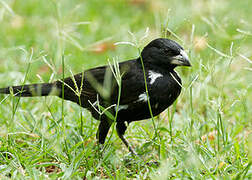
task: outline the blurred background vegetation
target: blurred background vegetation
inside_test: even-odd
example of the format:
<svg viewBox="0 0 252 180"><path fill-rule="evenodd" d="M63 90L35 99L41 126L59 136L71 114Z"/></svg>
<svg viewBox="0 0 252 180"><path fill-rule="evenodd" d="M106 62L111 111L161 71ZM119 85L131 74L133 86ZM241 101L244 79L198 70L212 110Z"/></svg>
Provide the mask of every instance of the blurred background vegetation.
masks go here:
<svg viewBox="0 0 252 180"><path fill-rule="evenodd" d="M176 105L156 118L160 139L153 139L153 128L150 120L133 123L125 136L135 145L141 158L132 157L114 132L102 156L95 147L95 135L97 123L88 112L71 103L64 103L65 119L61 119L62 101L56 97L44 98L25 98L20 101L16 98L0 95L0 178L49 178L113 178L117 179L132 178L148 179L187 178L191 179L206 178L217 179L221 177L243 179L252 178L251 157L252 141L251 134L252 112L251 74L252 68L252 18L251 13L252 1L220 0L94 0L87 1L75 0L0 0L0 87L21 84L26 76L26 83L49 82L62 77L62 55L64 58L66 75L81 72L86 69L107 64L108 59L122 61L138 57L138 48L127 45L115 45L116 42L134 42L136 37L138 41L144 36L146 29L149 29L148 37L139 44L141 48L154 38L161 37L168 37L182 44L191 57L192 68L177 68L183 81L184 87ZM84 118L85 127L80 127L80 118L81 114ZM153 161L161 162L160 166L150 163ZM80 128L84 130L84 135L80 135Z"/></svg>

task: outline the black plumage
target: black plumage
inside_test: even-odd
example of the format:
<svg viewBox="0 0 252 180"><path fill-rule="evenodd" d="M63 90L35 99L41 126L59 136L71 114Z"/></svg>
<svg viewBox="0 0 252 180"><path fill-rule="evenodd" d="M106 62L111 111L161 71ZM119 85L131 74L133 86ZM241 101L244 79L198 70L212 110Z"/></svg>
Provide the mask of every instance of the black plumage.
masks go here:
<svg viewBox="0 0 252 180"><path fill-rule="evenodd" d="M119 106L117 106L119 95L119 89L118 82L114 74L116 70L116 66L105 66L94 68L67 78L50 83L34 84L19 86L15 86L0 89L0 93L9 94L11 90L17 96L25 97L54 95L76 103L90 111L95 119L101 121L97 132L97 136L99 143L103 144L112 123L111 116L98 113L98 109L103 108L108 108L108 112L115 116L117 110L116 126L117 132L120 138L133 154L134 152L126 140L123 136L127 128L125 122L131 122L146 119L151 117L149 108L142 64L141 59L143 63L147 82L148 94L152 112L154 116L158 115L172 104L177 98L181 91L181 79L173 69L177 66L190 66L188 58L182 47L175 41L163 38L159 38L152 41L143 49L139 58L119 63L119 67L121 79L121 90L119 102Z"/></svg>

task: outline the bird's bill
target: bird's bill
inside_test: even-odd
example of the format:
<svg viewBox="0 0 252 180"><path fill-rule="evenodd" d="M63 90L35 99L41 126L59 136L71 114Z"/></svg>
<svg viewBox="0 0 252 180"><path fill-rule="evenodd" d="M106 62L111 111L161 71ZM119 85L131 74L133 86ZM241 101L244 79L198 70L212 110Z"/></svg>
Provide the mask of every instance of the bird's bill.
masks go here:
<svg viewBox="0 0 252 180"><path fill-rule="evenodd" d="M181 50L179 55L177 55L173 57L172 58L171 62L170 63L175 65L182 66L191 66L190 61L189 63L189 59L187 53L183 50Z"/></svg>

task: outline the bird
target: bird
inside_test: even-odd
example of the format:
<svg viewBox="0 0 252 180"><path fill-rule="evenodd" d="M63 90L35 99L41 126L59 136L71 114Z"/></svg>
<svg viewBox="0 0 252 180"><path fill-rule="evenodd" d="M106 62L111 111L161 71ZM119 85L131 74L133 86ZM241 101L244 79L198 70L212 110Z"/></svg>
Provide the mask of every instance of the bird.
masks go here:
<svg viewBox="0 0 252 180"><path fill-rule="evenodd" d="M116 130L119 137L131 153L136 154L136 153L124 136L127 128L130 123L136 121L144 120L158 115L169 107L177 99L181 92L182 86L181 79L174 69L178 66L191 66L187 53L176 41L166 38L158 38L153 40L144 47L137 58L118 63L114 65L108 65L92 68L72 76L62 79L57 80L51 83L40 83L15 86L11 86L4 88L0 88L0 94L13 94L18 97L51 96L57 96L66 100L71 101L90 111L95 120L100 120L96 135L99 144L104 144L110 128L115 120L116 126Z"/></svg>

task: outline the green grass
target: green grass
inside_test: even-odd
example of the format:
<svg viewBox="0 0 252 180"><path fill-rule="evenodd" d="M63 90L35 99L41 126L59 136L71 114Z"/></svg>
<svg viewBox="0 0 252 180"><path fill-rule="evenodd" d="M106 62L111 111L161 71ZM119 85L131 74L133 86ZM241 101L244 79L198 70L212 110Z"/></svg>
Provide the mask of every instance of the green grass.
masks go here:
<svg viewBox="0 0 252 180"><path fill-rule="evenodd" d="M31 0L0 0L0 87L25 83L46 82L76 73L92 67L108 64L107 60L115 58L121 61L136 57L139 51L136 47L125 45L112 46L116 42L124 41L135 42L129 32L132 32L139 41L144 35L145 29L149 27L149 36L140 44L141 48L151 40L158 37L168 37L177 41L189 52L192 68L176 68L183 81L183 90L176 103L158 117L154 118L156 133L151 119L130 124L125 136L139 153L141 158L131 156L114 131L110 130L111 138L102 154L96 144L95 135L99 123L91 117L89 112L70 102L63 102L57 97L37 98L19 98L0 95L0 179L69 179L96 178L125 179L129 178L148 179L252 179L251 161L252 151L252 109L252 55L251 51L252 37L252 23L251 9L252 5L251 1L221 0L204 1L196 0L162 0L150 1L118 0L67 1L45 0L41 1ZM160 167L153 164L154 160L160 162ZM98 53L97 48L102 49ZM155 133L159 134L157 139Z"/></svg>

